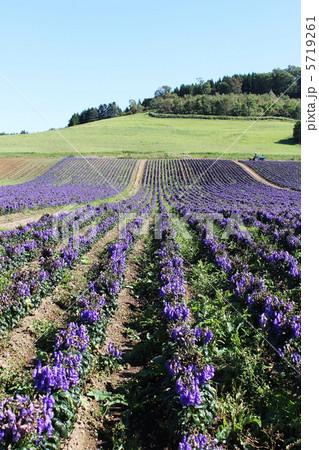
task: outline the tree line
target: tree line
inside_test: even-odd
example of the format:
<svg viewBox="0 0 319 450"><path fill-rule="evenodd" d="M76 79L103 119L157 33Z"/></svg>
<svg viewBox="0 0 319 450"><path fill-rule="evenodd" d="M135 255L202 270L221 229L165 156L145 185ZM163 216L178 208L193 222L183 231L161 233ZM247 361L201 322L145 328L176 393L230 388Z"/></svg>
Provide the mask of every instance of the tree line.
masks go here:
<svg viewBox="0 0 319 450"><path fill-rule="evenodd" d="M189 85L182 84L179 88L176 88L171 92L176 94L180 97L187 95L203 95L228 94L232 93L237 94L243 93L250 94L265 94L272 91L277 97L284 93L291 98L301 98L301 67L289 66L285 69L275 69L271 72L265 73L250 73L242 75L237 74L220 78L215 82L211 79L206 81L198 78L198 83ZM162 94L161 89L155 93L155 97Z"/></svg>
<svg viewBox="0 0 319 450"><path fill-rule="evenodd" d="M71 117L68 124L69 127L90 122L115 117L121 115L122 111L120 107L114 102L107 104L101 104L98 108L92 107L82 111L81 113L74 113Z"/></svg>
<svg viewBox="0 0 319 450"><path fill-rule="evenodd" d="M215 81L211 79L206 81L199 78L195 84L184 84L174 89L165 85L158 88L155 92L153 98L145 98L143 102L130 100L129 105L124 111L114 102L107 104L102 104L98 107L89 108L79 113L74 113L69 121L68 126L72 126L123 115L133 114L149 110L167 114L206 115L251 116L262 114L299 119L301 112L300 100L301 96L301 68L289 65L287 69L275 69L271 72L267 73L236 74L232 76L225 76Z"/></svg>
<svg viewBox="0 0 319 450"><path fill-rule="evenodd" d="M197 116L195 115L240 116L257 116L261 115L283 117L299 119L301 114L301 103L300 99L291 98L286 95L278 97L272 92L265 94L236 94L232 93L228 94L215 94L187 95L180 97L175 93L165 96L154 97L149 103L149 108L153 111L163 114L188 115Z"/></svg>
<svg viewBox="0 0 319 450"><path fill-rule="evenodd" d="M123 115L136 114L134 113L142 112L144 109L140 101L136 102L136 101L132 99L129 101L129 105L124 111L115 103L117 102L112 102L108 104L101 104L98 108L94 107L89 108L84 110L80 113L74 113L71 117L68 124L69 128L71 126L82 124L99 120L111 118Z"/></svg>

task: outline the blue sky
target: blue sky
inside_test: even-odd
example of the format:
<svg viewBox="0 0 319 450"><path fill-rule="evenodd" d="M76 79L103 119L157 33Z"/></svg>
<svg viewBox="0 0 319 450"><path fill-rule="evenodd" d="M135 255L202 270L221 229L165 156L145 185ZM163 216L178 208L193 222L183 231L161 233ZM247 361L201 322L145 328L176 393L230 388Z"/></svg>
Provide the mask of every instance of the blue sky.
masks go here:
<svg viewBox="0 0 319 450"><path fill-rule="evenodd" d="M221 76L237 73L266 72L278 67L285 68L289 65L300 66L300 2L295 0L270 0L266 2L246 0L240 2L231 0L222 2L213 0L181 1L120 0L115 2L97 0L93 3L71 0L67 2L59 0L53 2L5 0L1 5L0 26L0 47L1 51L0 78L0 132L43 131L53 127L64 127L73 113L93 106L114 101L124 110L130 99L138 100L153 96L156 89L162 85L179 86L183 83L195 83L198 78L217 80ZM1 76L8 80L35 108L46 120L34 111Z"/></svg>

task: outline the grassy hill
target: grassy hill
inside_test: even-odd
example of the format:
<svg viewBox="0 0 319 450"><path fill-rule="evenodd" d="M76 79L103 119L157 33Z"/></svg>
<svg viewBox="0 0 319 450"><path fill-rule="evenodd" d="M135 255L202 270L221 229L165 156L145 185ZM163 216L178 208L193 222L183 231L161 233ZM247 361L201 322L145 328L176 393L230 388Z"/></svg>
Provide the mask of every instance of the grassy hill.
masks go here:
<svg viewBox="0 0 319 450"><path fill-rule="evenodd" d="M208 157L212 158L221 156L228 159L250 158L255 152L264 154L269 159L300 159L300 145L292 145L291 141L294 121L283 121L271 120L254 122L245 120L209 120L191 119L159 118L149 117L146 113L103 120L73 127L32 134L14 135L6 135L0 136L0 156L42 157L87 156L139 157L144 158L170 158L190 156L195 157Z"/></svg>

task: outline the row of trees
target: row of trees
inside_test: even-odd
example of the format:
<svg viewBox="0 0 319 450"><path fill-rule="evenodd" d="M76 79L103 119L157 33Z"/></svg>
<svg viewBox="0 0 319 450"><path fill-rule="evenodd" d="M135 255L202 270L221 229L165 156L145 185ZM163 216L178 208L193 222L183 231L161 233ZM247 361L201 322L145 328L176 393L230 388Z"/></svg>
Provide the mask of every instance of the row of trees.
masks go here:
<svg viewBox="0 0 319 450"><path fill-rule="evenodd" d="M203 79L198 79L198 83L189 85L182 84L180 87L173 90L167 91L168 86L165 86L164 92L160 89L155 92L155 96L159 96L169 93L174 93L181 97L188 95L213 95L217 93L222 94L228 94L232 93L237 94L241 93L264 94L271 91L277 96L285 93L292 98L301 98L301 67L289 66L287 69L275 69L271 72L265 73L254 73L242 75L236 74L232 76L225 76L214 82L212 79L205 82Z"/></svg>
<svg viewBox="0 0 319 450"><path fill-rule="evenodd" d="M139 113L145 110L140 101L130 100L129 105L124 112L121 109L116 103L117 102L112 102L108 104L102 104L97 108L95 107L84 110L80 113L74 113L70 119L68 125L69 127L77 125L115 117L123 115Z"/></svg>
<svg viewBox="0 0 319 450"><path fill-rule="evenodd" d="M199 115L247 116L254 116L263 114L269 116L276 116L299 119L301 114L301 103L299 99L290 98L286 95L278 98L273 92L261 95L253 94L230 94L198 95L194 96L188 95L180 98L176 93L165 96L154 97L149 103L149 108L159 113L166 114Z"/></svg>
<svg viewBox="0 0 319 450"><path fill-rule="evenodd" d="M286 70L276 69L268 73L254 73L242 75L225 76L217 81L198 79L196 84L187 85L183 84L174 90L169 86L162 86L155 91L154 98L147 98L142 101L129 100L129 105L124 111L114 102L107 104L102 104L97 108L89 108L79 113L73 114L69 121L68 126L72 126L123 115L139 113L145 110L154 110L159 113L180 114L248 116L265 113L274 116L281 116L300 119L301 78L301 67L289 66Z"/></svg>
<svg viewBox="0 0 319 450"><path fill-rule="evenodd" d="M122 114L122 111L118 105L114 102L107 104L102 104L97 108L94 107L84 110L80 113L74 113L70 119L68 125L69 127L72 126L86 123L104 119L118 116Z"/></svg>

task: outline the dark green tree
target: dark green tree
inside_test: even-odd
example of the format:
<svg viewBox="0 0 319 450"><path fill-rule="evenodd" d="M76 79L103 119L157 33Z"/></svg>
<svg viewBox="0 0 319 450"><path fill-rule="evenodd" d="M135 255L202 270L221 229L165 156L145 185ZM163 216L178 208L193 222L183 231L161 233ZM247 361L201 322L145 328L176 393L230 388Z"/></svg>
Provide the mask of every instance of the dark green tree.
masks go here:
<svg viewBox="0 0 319 450"><path fill-rule="evenodd" d="M105 104L101 104L98 109L98 120L102 120L107 118L107 105Z"/></svg>
<svg viewBox="0 0 319 450"><path fill-rule="evenodd" d="M295 79L293 75L285 70L278 69L274 69L272 73L272 89L274 93L278 96L285 92L289 95L289 90L293 88L295 84Z"/></svg>
<svg viewBox="0 0 319 450"><path fill-rule="evenodd" d="M138 111L138 107L137 103L134 99L130 99L129 101L129 105L128 112L131 114L136 114Z"/></svg>
<svg viewBox="0 0 319 450"><path fill-rule="evenodd" d="M155 97L164 97L164 98L171 94L172 88L169 86L165 85L160 87L155 91L154 96Z"/></svg>
<svg viewBox="0 0 319 450"><path fill-rule="evenodd" d="M299 67L289 65L287 69L284 69L293 76L295 80L295 83L287 93L290 97L295 98L301 98L301 68Z"/></svg>
<svg viewBox="0 0 319 450"><path fill-rule="evenodd" d="M293 131L293 139L295 143L301 143L301 121L299 120L295 123Z"/></svg>
<svg viewBox="0 0 319 450"><path fill-rule="evenodd" d="M99 118L98 109L96 108L90 108L87 110L87 114L86 121L89 122L97 121Z"/></svg>
<svg viewBox="0 0 319 450"><path fill-rule="evenodd" d="M84 110L80 113L79 118L79 123L82 124L87 123L87 120L88 110Z"/></svg>
<svg viewBox="0 0 319 450"><path fill-rule="evenodd" d="M250 74L243 76L242 87L242 92L247 93L251 93L252 91L252 75Z"/></svg>
<svg viewBox="0 0 319 450"><path fill-rule="evenodd" d="M68 127L73 126L80 124L80 117L78 113L74 113L71 117L68 124Z"/></svg>
<svg viewBox="0 0 319 450"><path fill-rule="evenodd" d="M236 94L240 94L242 91L242 84L241 82L238 78L234 77L233 77L228 80L228 83L230 87L230 92Z"/></svg>
<svg viewBox="0 0 319 450"><path fill-rule="evenodd" d="M119 116L122 114L122 110L121 109L116 103L117 102L112 102L107 105L107 118L111 118Z"/></svg>
<svg viewBox="0 0 319 450"><path fill-rule="evenodd" d="M231 92L231 88L228 82L224 80L223 80L216 85L216 89L218 93L223 94L229 94Z"/></svg>

